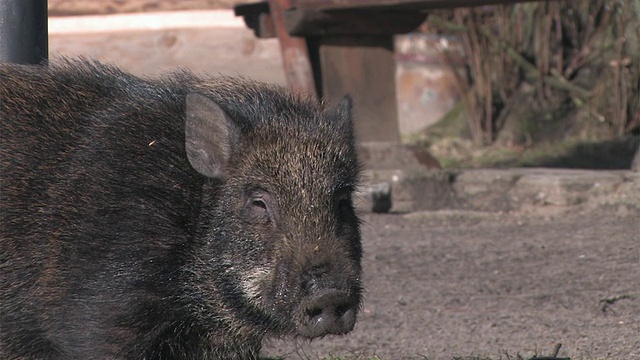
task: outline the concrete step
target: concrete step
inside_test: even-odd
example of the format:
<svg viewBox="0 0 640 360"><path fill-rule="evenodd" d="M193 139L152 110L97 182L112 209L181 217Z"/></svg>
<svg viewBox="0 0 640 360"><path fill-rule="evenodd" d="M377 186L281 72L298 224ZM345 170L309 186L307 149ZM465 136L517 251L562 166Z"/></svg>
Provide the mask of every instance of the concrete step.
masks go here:
<svg viewBox="0 0 640 360"><path fill-rule="evenodd" d="M424 170L415 168L404 170L366 170L365 181L359 199L358 208L364 211L370 211L376 204L373 199L383 199L391 204L389 211L405 212L428 210L454 209L480 211L525 211L543 208L550 209L564 209L575 206L622 206L634 211L640 211L640 173L622 170L618 171L584 170L539 168L494 169L440 170ZM385 197L379 192L387 188ZM387 183L387 187L380 185Z"/></svg>

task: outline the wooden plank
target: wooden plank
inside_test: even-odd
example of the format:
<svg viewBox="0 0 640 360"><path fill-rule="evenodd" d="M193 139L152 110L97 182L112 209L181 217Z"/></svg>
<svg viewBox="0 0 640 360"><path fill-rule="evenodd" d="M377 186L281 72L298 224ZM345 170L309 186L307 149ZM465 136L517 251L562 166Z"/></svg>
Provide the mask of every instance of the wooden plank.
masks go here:
<svg viewBox="0 0 640 360"><path fill-rule="evenodd" d="M349 33L356 34L405 33L415 29L414 24L419 16L426 17L428 11L434 9L516 3L534 1L558 1L556 0L285 0L280 8L284 13L286 28L290 34L301 35L323 35ZM257 36L263 38L275 36L275 30L271 20L269 5L278 1L268 1L246 4L239 4L234 7L237 16L243 16L248 27L254 30ZM408 22L403 24L403 19Z"/></svg>
<svg viewBox="0 0 640 360"><path fill-rule="evenodd" d="M349 35L381 35L407 33L417 28L426 18L427 14L415 11L327 11L296 9L290 9L285 12L284 16L286 28L290 34L302 36Z"/></svg>
<svg viewBox="0 0 640 360"><path fill-rule="evenodd" d="M355 130L359 142L400 142L396 98L394 49L392 36L388 36L347 36L323 37L318 40L323 96L328 99L330 103L337 103L344 95L348 94L353 97L355 103L354 114Z"/></svg>
<svg viewBox="0 0 640 360"><path fill-rule="evenodd" d="M267 2L256 2L258 3L240 4L234 5L234 12L236 16L242 16L247 27L253 30L257 38L272 38L277 36L276 34L274 25L270 14L269 3Z"/></svg>
<svg viewBox="0 0 640 360"><path fill-rule="evenodd" d="M283 14L285 10L291 7L291 0L269 0L270 12L274 28L280 43L283 64L285 73L290 89L294 92L311 94L316 95L316 91L312 67L309 58L307 46L305 39L301 37L290 36L285 27Z"/></svg>

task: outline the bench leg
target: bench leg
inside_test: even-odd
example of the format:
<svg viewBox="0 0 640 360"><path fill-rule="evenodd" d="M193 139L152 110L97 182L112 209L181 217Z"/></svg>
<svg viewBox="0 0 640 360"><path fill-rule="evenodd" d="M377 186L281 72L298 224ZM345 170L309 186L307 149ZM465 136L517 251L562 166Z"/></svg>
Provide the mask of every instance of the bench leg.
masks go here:
<svg viewBox="0 0 640 360"><path fill-rule="evenodd" d="M387 142L400 143L397 108L395 77L395 63L392 35L385 36L327 36L308 39L309 51L314 70L319 95L325 98L330 102L338 102L344 95L349 94L355 101L354 116L356 133L360 142Z"/></svg>
<svg viewBox="0 0 640 360"><path fill-rule="evenodd" d="M302 37L296 37L289 35L286 29L283 16L285 10L292 6L291 0L269 0L270 11L273 25L280 44L283 64L286 78L290 88L293 92L308 93L316 95L316 89L311 65L309 60L309 56L305 39Z"/></svg>

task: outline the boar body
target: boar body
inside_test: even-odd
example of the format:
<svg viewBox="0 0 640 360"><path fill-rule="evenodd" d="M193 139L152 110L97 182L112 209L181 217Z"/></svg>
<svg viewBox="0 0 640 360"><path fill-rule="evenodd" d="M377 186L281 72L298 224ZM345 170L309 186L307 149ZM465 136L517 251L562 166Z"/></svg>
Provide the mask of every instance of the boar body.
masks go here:
<svg viewBox="0 0 640 360"><path fill-rule="evenodd" d="M327 109L313 101L290 95L279 88L242 79L221 78L201 80L184 71L158 80L137 78L113 67L93 62L69 60L47 66L0 65L0 178L0 358L96 359L180 359L257 358L263 337L301 336L309 338L351 331L361 302L361 236L351 198L359 175L348 99L334 109Z"/></svg>

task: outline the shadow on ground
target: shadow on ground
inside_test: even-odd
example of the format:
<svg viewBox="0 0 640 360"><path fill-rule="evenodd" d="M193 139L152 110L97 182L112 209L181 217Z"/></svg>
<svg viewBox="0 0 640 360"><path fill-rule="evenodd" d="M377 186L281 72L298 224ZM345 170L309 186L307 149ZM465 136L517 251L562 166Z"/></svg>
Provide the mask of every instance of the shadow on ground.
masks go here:
<svg viewBox="0 0 640 360"><path fill-rule="evenodd" d="M620 139L596 142L586 142L576 143L560 153L533 155L529 159L523 160L519 166L528 167L572 168L575 169L606 169L610 170L619 169L629 169L634 156L640 142L640 136L630 136ZM517 160L511 159L506 159L496 163L495 167L505 167L518 166Z"/></svg>

